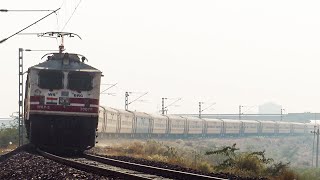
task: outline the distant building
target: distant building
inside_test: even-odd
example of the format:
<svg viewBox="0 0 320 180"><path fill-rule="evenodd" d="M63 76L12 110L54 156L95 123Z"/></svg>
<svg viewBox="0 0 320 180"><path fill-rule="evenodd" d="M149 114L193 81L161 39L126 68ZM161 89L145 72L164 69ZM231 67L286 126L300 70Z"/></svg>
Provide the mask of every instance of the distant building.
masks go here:
<svg viewBox="0 0 320 180"><path fill-rule="evenodd" d="M271 102L267 102L269 103L265 103L259 106L259 114L280 114L281 112L282 106Z"/></svg>

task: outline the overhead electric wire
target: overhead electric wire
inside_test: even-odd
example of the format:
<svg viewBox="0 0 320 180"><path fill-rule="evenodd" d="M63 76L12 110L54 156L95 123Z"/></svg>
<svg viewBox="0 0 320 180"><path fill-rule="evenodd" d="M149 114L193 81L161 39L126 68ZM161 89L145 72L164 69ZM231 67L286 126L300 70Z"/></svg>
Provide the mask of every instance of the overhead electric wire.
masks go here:
<svg viewBox="0 0 320 180"><path fill-rule="evenodd" d="M4 9L0 9L0 12L8 12L12 11L17 12L32 12L39 11L37 12L46 11L56 11L54 10L12 10Z"/></svg>
<svg viewBox="0 0 320 180"><path fill-rule="evenodd" d="M252 105L254 106L242 106L247 108L247 110L242 112L242 114L249 112L249 111L255 107L259 107L256 105Z"/></svg>
<svg viewBox="0 0 320 180"><path fill-rule="evenodd" d="M138 97L132 101L127 104L130 104L136 101L147 94L149 92L145 92L145 93Z"/></svg>
<svg viewBox="0 0 320 180"><path fill-rule="evenodd" d="M163 108L165 109L171 106L177 102L181 100L182 100L182 98L178 98L178 99L165 107Z"/></svg>
<svg viewBox="0 0 320 180"><path fill-rule="evenodd" d="M6 38L5 37L2 41L1 39L0 43L6 42L5 41L14 36L25 30L34 25L40 21L44 19L54 13L58 11L59 10L61 9L59 8L57 9L43 17L30 25L17 32Z"/></svg>
<svg viewBox="0 0 320 180"><path fill-rule="evenodd" d="M204 109L200 111L202 112L208 109L217 103L214 103L216 102L213 103Z"/></svg>
<svg viewBox="0 0 320 180"><path fill-rule="evenodd" d="M57 26L57 30L58 32L60 28L59 25L59 20L57 12L56 15L56 20ZM54 38L56 39L56 43L58 47L59 45L58 38ZM65 0L63 0L61 5L60 8L62 8L63 4L64 6Z"/></svg>
<svg viewBox="0 0 320 180"><path fill-rule="evenodd" d="M66 26L69 22L70 20L73 16L75 12L80 4L82 0L80 0L76 7L75 8L73 12L64 26L61 30L62 32Z"/></svg>
<svg viewBox="0 0 320 180"><path fill-rule="evenodd" d="M112 84L111 86L104 90L99 93L101 94L113 87L117 85L119 83L114 83L116 84Z"/></svg>

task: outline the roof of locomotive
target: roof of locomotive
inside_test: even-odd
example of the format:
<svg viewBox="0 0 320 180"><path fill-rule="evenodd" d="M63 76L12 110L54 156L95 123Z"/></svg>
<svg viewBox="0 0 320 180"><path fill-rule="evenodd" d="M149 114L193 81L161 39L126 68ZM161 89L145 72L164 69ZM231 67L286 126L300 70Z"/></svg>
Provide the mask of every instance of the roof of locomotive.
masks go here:
<svg viewBox="0 0 320 180"><path fill-rule="evenodd" d="M50 70L60 70L77 71L94 72L101 73L101 71L83 62L86 59L82 55L82 58L84 58L84 60L81 61L80 57L81 55L69 53L53 53L47 56L47 60L31 67L28 69L32 69L43 70L43 69ZM64 60L69 60L69 61L66 65L64 62Z"/></svg>

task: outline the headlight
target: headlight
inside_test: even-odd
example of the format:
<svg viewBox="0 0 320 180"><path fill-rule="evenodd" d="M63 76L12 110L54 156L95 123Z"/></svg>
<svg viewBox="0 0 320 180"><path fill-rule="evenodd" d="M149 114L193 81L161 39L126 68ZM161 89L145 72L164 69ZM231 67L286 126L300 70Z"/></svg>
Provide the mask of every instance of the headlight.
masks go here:
<svg viewBox="0 0 320 180"><path fill-rule="evenodd" d="M40 96L41 95L41 91L38 89L37 88L34 92L35 97L36 96Z"/></svg>

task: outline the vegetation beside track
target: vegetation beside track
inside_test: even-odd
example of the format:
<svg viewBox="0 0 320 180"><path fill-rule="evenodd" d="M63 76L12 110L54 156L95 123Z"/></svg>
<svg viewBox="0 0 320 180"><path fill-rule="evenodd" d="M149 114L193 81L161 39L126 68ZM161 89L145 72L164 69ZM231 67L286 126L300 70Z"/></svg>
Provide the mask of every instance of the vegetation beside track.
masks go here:
<svg viewBox="0 0 320 180"><path fill-rule="evenodd" d="M100 154L119 156L127 156L168 163L177 165L202 171L207 173L216 172L222 172L236 174L241 176L258 177L266 177L270 179L295 179L300 180L311 179L316 179L318 173L312 169L305 167L301 167L294 166L288 161L288 157L278 158L280 153L284 152L284 149L295 149L295 152L284 154L284 156L288 156L296 158L301 153L300 150L304 150L304 153L308 153L304 146L300 147L301 144L310 142L304 137L293 138L289 139L284 137L277 138L271 139L266 138L267 143L273 150L266 148L260 148L264 145L259 138L252 138L247 140L231 139L220 140L228 144L224 144L214 143L209 140L198 139L190 140L164 140L158 141L152 140L142 141L114 140L112 144L103 144L108 146L95 148L94 151ZM312 161L308 164L309 159L303 158L303 164L294 162L294 165L306 165L310 166ZM247 141L251 143L245 145L240 142ZM277 149L269 141L275 142ZM256 146L255 142L260 149L253 148ZM270 154L275 154L275 156L270 156ZM297 141L296 145L293 141ZM237 142L236 146L233 142ZM285 147L282 150L281 146Z"/></svg>
<svg viewBox="0 0 320 180"><path fill-rule="evenodd" d="M0 155L11 151L17 148L19 144L19 141L18 136L19 138L18 131L18 124L16 123L14 123L9 125L0 124ZM29 141L26 138L26 133L24 136L24 140L25 144ZM13 121L16 122L18 121Z"/></svg>
<svg viewBox="0 0 320 180"><path fill-rule="evenodd" d="M18 143L18 132L17 130L18 126L14 125L10 126L12 127L5 127L3 125L0 129L0 154L6 153L16 148Z"/></svg>

